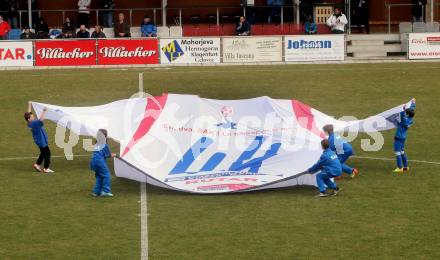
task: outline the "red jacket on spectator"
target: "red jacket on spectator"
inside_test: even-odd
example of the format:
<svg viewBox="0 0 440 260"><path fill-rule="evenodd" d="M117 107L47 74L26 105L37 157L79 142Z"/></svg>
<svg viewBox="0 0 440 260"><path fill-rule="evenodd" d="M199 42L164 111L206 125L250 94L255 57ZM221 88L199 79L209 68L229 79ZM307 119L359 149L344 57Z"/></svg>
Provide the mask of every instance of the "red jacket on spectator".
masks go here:
<svg viewBox="0 0 440 260"><path fill-rule="evenodd" d="M7 36L7 35L11 29L9 25L6 21L2 21L4 22L0 23L0 37L4 37Z"/></svg>

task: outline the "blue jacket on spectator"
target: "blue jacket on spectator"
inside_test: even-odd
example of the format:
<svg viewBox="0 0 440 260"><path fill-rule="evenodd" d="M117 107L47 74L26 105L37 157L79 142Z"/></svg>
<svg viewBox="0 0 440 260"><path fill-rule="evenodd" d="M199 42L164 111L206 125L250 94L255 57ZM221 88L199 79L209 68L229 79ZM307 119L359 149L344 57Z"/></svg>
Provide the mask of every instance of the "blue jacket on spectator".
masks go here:
<svg viewBox="0 0 440 260"><path fill-rule="evenodd" d="M316 23L312 22L309 22L309 21L305 23L305 33L308 34L316 34L317 32L317 27Z"/></svg>
<svg viewBox="0 0 440 260"><path fill-rule="evenodd" d="M151 33L152 37L155 37L157 33L157 28L155 24L151 22L143 22L141 25L141 32L143 37L148 37Z"/></svg>

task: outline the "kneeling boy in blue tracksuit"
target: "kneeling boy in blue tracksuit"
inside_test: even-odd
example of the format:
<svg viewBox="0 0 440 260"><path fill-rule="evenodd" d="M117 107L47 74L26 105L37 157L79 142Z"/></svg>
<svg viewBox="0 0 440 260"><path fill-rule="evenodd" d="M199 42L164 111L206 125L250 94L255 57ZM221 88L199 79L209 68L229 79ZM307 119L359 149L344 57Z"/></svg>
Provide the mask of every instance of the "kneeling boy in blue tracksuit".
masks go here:
<svg viewBox="0 0 440 260"><path fill-rule="evenodd" d="M116 155L111 153L107 143L107 129L99 129L96 137L97 141L94 150L90 164L91 170L95 172L96 182L95 186L93 190L92 196L97 196L112 197L113 195L111 192L111 178L110 171L105 160Z"/></svg>
<svg viewBox="0 0 440 260"><path fill-rule="evenodd" d="M337 156L329 147L329 140L325 139L321 141L322 150L324 150L318 162L308 169L308 172L312 174L318 171L321 171L316 175L316 179L319 190L319 197L327 197L326 189L329 188L333 190L331 195L335 196L339 192L339 188L337 187L336 183L330 179L342 175L342 169L341 164Z"/></svg>
<svg viewBox="0 0 440 260"><path fill-rule="evenodd" d="M347 174L352 178L354 178L358 175L359 171L355 168L349 166L345 163L349 158L350 156L354 155L354 151L351 144L347 142L344 138L334 133L333 125L324 125L323 130L328 137L329 144L331 150L335 152L340 162L342 167L342 171Z"/></svg>
<svg viewBox="0 0 440 260"><path fill-rule="evenodd" d="M405 104L404 108L403 106L403 110L400 114L394 139L394 151L396 156L397 168L392 172L398 173L402 173L409 170L407 157L404 150L406 138L407 138L407 131L409 127L413 124L413 118L415 114L416 100L414 97L411 101L411 105L408 109Z"/></svg>

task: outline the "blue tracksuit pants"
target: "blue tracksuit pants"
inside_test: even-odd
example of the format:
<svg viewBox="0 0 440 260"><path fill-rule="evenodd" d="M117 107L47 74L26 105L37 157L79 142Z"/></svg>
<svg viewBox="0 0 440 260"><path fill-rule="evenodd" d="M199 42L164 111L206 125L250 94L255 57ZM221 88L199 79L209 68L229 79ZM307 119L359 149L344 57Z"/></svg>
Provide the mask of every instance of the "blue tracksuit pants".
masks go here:
<svg viewBox="0 0 440 260"><path fill-rule="evenodd" d="M407 157L404 150L405 148L405 139L401 139L395 138L394 141L394 151L396 156L396 160L397 166L398 168L407 167L408 167L408 164Z"/></svg>
<svg viewBox="0 0 440 260"><path fill-rule="evenodd" d="M109 170L107 169L97 168L99 169L95 169L95 173L96 181L93 191L96 195L100 195L102 191L103 192L110 193L111 191L111 176Z"/></svg>
<svg viewBox="0 0 440 260"><path fill-rule="evenodd" d="M353 152L351 151L347 151L342 154L339 154L337 155L342 167L342 172L349 174L351 174L353 170L354 169L346 164L345 163L349 158L349 157L353 155Z"/></svg>
<svg viewBox="0 0 440 260"><path fill-rule="evenodd" d="M334 176L328 173L320 171L316 176L316 179L319 190L321 193L325 193L326 191L326 187L327 187L331 189L336 189L337 187L335 183L330 179L336 176Z"/></svg>

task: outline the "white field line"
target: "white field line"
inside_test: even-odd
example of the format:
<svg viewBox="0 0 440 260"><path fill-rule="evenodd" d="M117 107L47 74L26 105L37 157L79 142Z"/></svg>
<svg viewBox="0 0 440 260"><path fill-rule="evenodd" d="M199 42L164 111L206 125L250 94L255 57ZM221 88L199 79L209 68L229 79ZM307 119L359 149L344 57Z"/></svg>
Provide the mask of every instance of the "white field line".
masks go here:
<svg viewBox="0 0 440 260"><path fill-rule="evenodd" d="M148 239L147 206L147 200L146 183L140 183L140 204L141 210L140 214L141 220L141 260L148 260ZM27 156L23 157L12 157L0 158L0 161L4 161L23 160L37 159L37 156ZM72 157L86 157L91 156L90 154L79 154ZM65 158L65 155L56 155L50 157L54 158Z"/></svg>
<svg viewBox="0 0 440 260"><path fill-rule="evenodd" d="M359 156L351 156L354 158L366 159L373 160L390 161L394 161L397 159L393 158L387 158L377 157ZM436 162L423 160L407 160L410 162L422 163L429 164L440 165L440 162Z"/></svg>
<svg viewBox="0 0 440 260"><path fill-rule="evenodd" d="M4 161L19 160L36 159L39 157L37 156L27 156L25 157L8 157L0 158L0 161ZM91 156L91 154L79 154L77 155L73 155L74 159L76 157L84 157ZM50 157L53 158L64 158L67 156L63 155L54 155Z"/></svg>
<svg viewBox="0 0 440 260"><path fill-rule="evenodd" d="M146 183L141 182L140 184L141 208L141 256L141 260L147 260L148 258L148 223L147 200Z"/></svg>
<svg viewBox="0 0 440 260"><path fill-rule="evenodd" d="M389 161L393 161L396 159L394 158L372 157L364 156L351 156L354 158L366 159L373 160ZM0 158L0 161L23 160L30 159L36 159L39 157L35 156L28 156L26 157L8 157ZM440 165L440 162L421 160L415 160L412 159L407 161L412 162L429 164ZM79 154L77 155L73 155L73 157L84 157L91 156L91 154ZM65 158L65 155L56 155L50 157L54 158Z"/></svg>
<svg viewBox="0 0 440 260"><path fill-rule="evenodd" d="M210 67L206 66L204 67L210 69L198 70L174 70L170 68L169 70L153 70L150 68L143 68L145 73L152 73L156 74L161 73L185 74L212 73L234 73L241 74L239 73L258 72L288 72L286 73L297 71L355 71L359 69L354 67L344 68L287 68L279 69L279 67L260 69L252 69L252 66L248 66L249 69L233 70L218 70L219 66L215 67L216 66ZM383 68L377 67L372 67L364 69L365 74L366 72L374 70L386 72L395 70L399 71L403 68L395 67L387 67ZM136 68L137 69L129 68L126 71L124 67L124 71L109 70L113 75L117 74L121 74L125 75L127 71L128 72L133 72L138 71L142 68ZM436 69L440 68L439 66L431 67L427 67L423 66L417 67L417 66L412 68L412 70L417 70ZM51 75L56 76L71 76L75 73L51 73ZM92 71L82 71L81 74L92 74L97 73ZM43 74L32 74L28 76L35 77L41 77ZM264 64L261 66L265 66Z"/></svg>

